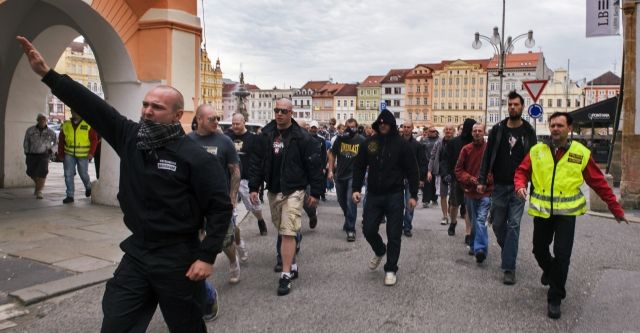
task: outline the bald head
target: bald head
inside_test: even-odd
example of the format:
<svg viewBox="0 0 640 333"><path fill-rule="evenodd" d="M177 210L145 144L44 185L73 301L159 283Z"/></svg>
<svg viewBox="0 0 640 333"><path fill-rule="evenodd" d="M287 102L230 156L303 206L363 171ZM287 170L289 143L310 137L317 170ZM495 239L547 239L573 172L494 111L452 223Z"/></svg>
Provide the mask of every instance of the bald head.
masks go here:
<svg viewBox="0 0 640 333"><path fill-rule="evenodd" d="M278 108L292 110L293 106L292 102L289 99L285 98L281 98L276 101L276 108Z"/></svg>
<svg viewBox="0 0 640 333"><path fill-rule="evenodd" d="M409 118L409 120L405 120L403 121L402 130L402 136L408 139L411 137L412 137L414 127L412 122Z"/></svg>
<svg viewBox="0 0 640 333"><path fill-rule="evenodd" d="M288 98L282 98L277 100L275 104L274 113L276 124L279 129L285 129L292 125L292 114L293 104Z"/></svg>
<svg viewBox="0 0 640 333"><path fill-rule="evenodd" d="M218 128L218 124L220 120L220 117L216 115L216 112L210 104L202 104L196 109L196 113L195 115L198 126L196 132L201 135L207 135L212 134L217 132Z"/></svg>
<svg viewBox="0 0 640 333"><path fill-rule="evenodd" d="M243 114L241 113L234 113L232 117L232 122L231 126L232 130L236 135L240 135L244 134L247 130L245 126L245 119Z"/></svg>
<svg viewBox="0 0 640 333"><path fill-rule="evenodd" d="M180 121L184 110L184 100L182 94L176 89L170 86L164 85L159 85L150 90L145 96L142 102L141 118L152 122L164 124L176 123Z"/></svg>

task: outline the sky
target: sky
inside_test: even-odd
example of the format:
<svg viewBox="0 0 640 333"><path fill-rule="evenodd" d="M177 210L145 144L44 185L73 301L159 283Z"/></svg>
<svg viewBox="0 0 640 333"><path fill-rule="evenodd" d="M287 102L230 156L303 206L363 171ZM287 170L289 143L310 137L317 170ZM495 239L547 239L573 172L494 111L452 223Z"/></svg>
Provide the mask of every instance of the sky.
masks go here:
<svg viewBox="0 0 640 333"><path fill-rule="evenodd" d="M369 75L383 75L393 68L412 68L417 64L459 59L488 59L494 55L493 48L486 42L478 51L471 47L475 32L490 36L494 26L501 26L502 0L240 0L236 1L204 0L204 12L199 0L199 16L204 19L206 47L211 59L220 58L224 77L237 80L242 67L246 82L256 84L263 89L278 87L300 87L310 80L333 80L340 83L361 82ZM592 79L608 71L613 71L620 76L622 57L622 36L585 38L586 0L506 0L505 36L514 36L534 30L535 47L527 49L522 40L516 43L514 52L542 51L550 69L566 68L569 60L570 76L573 80Z"/></svg>

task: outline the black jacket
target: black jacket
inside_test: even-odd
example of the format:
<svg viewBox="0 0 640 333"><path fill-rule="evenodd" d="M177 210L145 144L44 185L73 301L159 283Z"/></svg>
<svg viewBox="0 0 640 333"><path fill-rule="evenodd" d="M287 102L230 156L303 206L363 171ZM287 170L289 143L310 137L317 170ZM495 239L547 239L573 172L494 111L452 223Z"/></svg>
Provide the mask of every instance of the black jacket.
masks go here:
<svg viewBox="0 0 640 333"><path fill-rule="evenodd" d="M53 94L81 115L113 148L120 158L120 174L118 199L124 216L124 222L133 235L120 244L124 252L139 259L150 249L182 243L197 244L199 230L204 227L207 234L194 258L210 263L214 263L216 255L222 250L222 244L232 216L232 207L223 170L216 158L185 136L161 148L155 149L156 154L136 149L137 135L140 125L124 117L103 100L84 87L67 76L51 70L42 80L51 88Z"/></svg>
<svg viewBox="0 0 640 333"><path fill-rule="evenodd" d="M462 131L460 135L454 138L447 144L445 153L446 153L448 165L448 175L452 175L452 178L455 174L455 166L459 157L461 151L463 147L467 144L471 143L473 139L472 134L473 125L475 125L476 121L467 117L464 122Z"/></svg>
<svg viewBox="0 0 640 333"><path fill-rule="evenodd" d="M419 174L419 180L426 180L428 164L428 159L427 161L425 146L419 143L416 139L412 137L407 141L410 147L413 152L417 162Z"/></svg>
<svg viewBox="0 0 640 333"><path fill-rule="evenodd" d="M316 198L320 197L326 187L322 172L323 165L320 159L320 143L304 130L292 119L291 132L284 142L284 152L281 172L280 187L283 194L288 195L297 190L303 190L310 184L310 195ZM255 153L251 157L249 172L249 188L251 192L257 192L262 184L266 182L269 188L272 181L273 144L278 129L274 119L262 129Z"/></svg>
<svg viewBox="0 0 640 333"><path fill-rule="evenodd" d="M479 184L486 185L487 174L493 172L493 168L496 157L499 150L499 146L501 143L504 129L507 125L508 117L502 121L494 125L489 133L487 147L484 154L478 179ZM525 155L529 152L530 148L534 146L537 142L536 132L529 122L523 119L523 125L526 133L523 140Z"/></svg>
<svg viewBox="0 0 640 333"><path fill-rule="evenodd" d="M414 152L403 138L399 135L394 116L388 110L383 110L372 127L379 134L379 124L382 122L390 124L391 130L387 135L377 134L368 138L360 145L358 153L354 162L354 173L352 187L353 192L360 192L363 185L365 175L368 166L367 190L369 193L381 195L400 192L404 191L404 179L408 180L411 197L417 199L419 180L419 173L418 166Z"/></svg>

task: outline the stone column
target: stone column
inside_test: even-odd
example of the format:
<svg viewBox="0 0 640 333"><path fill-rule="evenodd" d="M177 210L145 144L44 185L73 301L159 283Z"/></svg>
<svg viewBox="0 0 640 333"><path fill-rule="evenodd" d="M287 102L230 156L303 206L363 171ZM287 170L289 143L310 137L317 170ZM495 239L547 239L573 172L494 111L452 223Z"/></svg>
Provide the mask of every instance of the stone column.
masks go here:
<svg viewBox="0 0 640 333"><path fill-rule="evenodd" d="M624 116L624 121L622 129L622 165L621 188L621 202L624 208L629 209L638 209L640 206L640 168L636 167L640 164L640 135L635 133L636 111L636 94L637 38L636 34L637 24L637 2L628 0L623 3L624 41L624 47L625 57L623 66L624 74L623 108Z"/></svg>

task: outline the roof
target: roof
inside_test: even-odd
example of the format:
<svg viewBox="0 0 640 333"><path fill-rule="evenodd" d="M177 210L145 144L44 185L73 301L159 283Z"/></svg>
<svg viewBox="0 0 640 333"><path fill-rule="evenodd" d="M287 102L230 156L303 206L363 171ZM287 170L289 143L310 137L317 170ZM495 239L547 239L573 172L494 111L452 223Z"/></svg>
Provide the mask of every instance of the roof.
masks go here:
<svg viewBox="0 0 640 333"><path fill-rule="evenodd" d="M412 70L410 69L391 69L387 74L381 81L381 84L388 83L403 83L406 75ZM393 79L396 78L396 80Z"/></svg>
<svg viewBox="0 0 640 333"><path fill-rule="evenodd" d="M590 81L586 83L586 87L591 86L620 86L621 84L621 78L612 72L610 71L609 71L605 73Z"/></svg>
<svg viewBox="0 0 640 333"><path fill-rule="evenodd" d="M315 91L316 92L312 95L314 98L321 97L331 97L335 96L336 93L344 87L344 84L331 83L327 83L319 89Z"/></svg>
<svg viewBox="0 0 640 333"><path fill-rule="evenodd" d="M88 45L87 44L83 42L80 42L72 41L68 47L71 48L72 51L75 52L83 53L84 51L84 47Z"/></svg>
<svg viewBox="0 0 640 333"><path fill-rule="evenodd" d="M413 68L406 74L405 79L422 78L428 78L432 77L432 72L442 67L441 64L418 64ZM427 73L414 73L414 71L419 67L427 67L431 69L432 70Z"/></svg>
<svg viewBox="0 0 640 333"><path fill-rule="evenodd" d="M344 86L334 95L337 96L357 96L357 84L344 84Z"/></svg>
<svg viewBox="0 0 640 333"><path fill-rule="evenodd" d="M504 68L508 69L521 68L533 68L537 67L539 61L542 60L542 52L531 52L531 51L527 53L514 53L506 55L505 60ZM494 57L489 61L488 69L496 69L498 66L498 56L494 54Z"/></svg>
<svg viewBox="0 0 640 333"><path fill-rule="evenodd" d="M305 85L300 88L303 89L310 89L315 91L323 87L326 84L331 82L327 81L308 81Z"/></svg>
<svg viewBox="0 0 640 333"><path fill-rule="evenodd" d="M381 82L383 78L384 80L385 75L370 75L358 86L363 87L379 87Z"/></svg>
<svg viewBox="0 0 640 333"><path fill-rule="evenodd" d="M455 60L446 60L442 61L441 65L441 69L442 69L446 66L448 66L460 61L469 64L473 64L480 65L481 68L485 68L486 69L489 65L491 59L457 59Z"/></svg>
<svg viewBox="0 0 640 333"><path fill-rule="evenodd" d="M573 127L591 127L592 123L594 127L600 128L605 127L603 128L611 127L615 119L617 105L618 103L618 97L613 97L584 107L569 113L573 116L574 120Z"/></svg>

